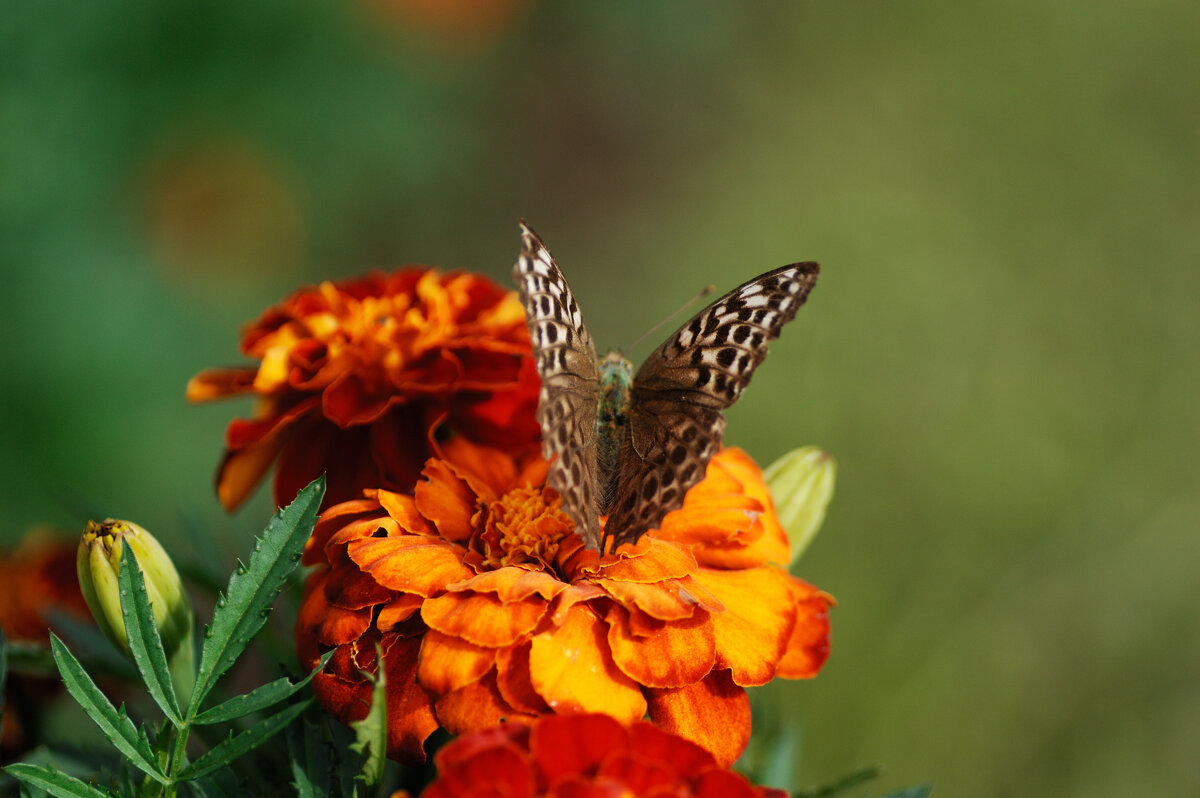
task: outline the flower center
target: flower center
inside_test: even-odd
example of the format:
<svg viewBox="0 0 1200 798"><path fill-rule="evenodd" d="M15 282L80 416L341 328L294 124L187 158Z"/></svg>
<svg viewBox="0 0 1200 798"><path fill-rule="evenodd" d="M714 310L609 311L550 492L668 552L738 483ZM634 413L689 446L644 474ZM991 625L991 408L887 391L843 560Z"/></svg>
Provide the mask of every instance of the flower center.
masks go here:
<svg viewBox="0 0 1200 798"><path fill-rule="evenodd" d="M484 517L477 540L477 547L487 566L497 568L510 565L535 564L550 571L562 540L573 532L573 522L561 511L561 497L541 487L523 487L510 490L498 500L489 504L484 511Z"/></svg>

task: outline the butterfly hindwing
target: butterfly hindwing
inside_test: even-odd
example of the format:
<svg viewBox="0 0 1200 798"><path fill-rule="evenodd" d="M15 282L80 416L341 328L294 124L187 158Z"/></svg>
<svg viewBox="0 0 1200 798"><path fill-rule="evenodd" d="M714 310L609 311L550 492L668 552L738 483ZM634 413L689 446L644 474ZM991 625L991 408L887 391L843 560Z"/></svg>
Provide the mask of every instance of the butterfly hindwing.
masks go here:
<svg viewBox="0 0 1200 798"><path fill-rule="evenodd" d="M777 337L783 325L792 320L814 285L820 268L814 263L801 263L777 269L750 280L709 305L667 339L643 364L633 379L629 412L618 461L617 492L606 524L605 539L613 539L612 547L635 541L649 529L657 527L664 515L680 506L688 489L702 478L709 459L719 450L725 422L722 411L736 401L767 352L767 343Z"/></svg>
<svg viewBox="0 0 1200 798"><path fill-rule="evenodd" d="M557 458L549 471L548 482L562 497L564 510L573 520L586 543L595 550L600 547L600 531L595 499L597 472L596 423L599 399L597 360L590 335L582 319L577 302L567 282L544 244L530 228L521 223L522 248L514 273L525 309L536 365L542 381L536 417L543 431L543 451L547 459Z"/></svg>

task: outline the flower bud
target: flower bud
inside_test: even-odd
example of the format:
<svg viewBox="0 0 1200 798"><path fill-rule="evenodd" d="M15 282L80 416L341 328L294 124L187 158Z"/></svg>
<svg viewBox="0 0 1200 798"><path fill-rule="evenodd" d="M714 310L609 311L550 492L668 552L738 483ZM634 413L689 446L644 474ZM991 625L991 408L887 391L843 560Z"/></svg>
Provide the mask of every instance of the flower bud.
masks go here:
<svg viewBox="0 0 1200 798"><path fill-rule="evenodd" d="M824 519L826 508L832 498L837 464L831 455L816 447L810 446L796 449L780 458L764 470L764 476L776 505L777 515L789 537L792 563L799 558L818 531Z"/></svg>
<svg viewBox="0 0 1200 798"><path fill-rule="evenodd" d="M87 524L77 551L77 571L83 595L99 626L106 636L128 656L129 649L120 602L118 583L118 570L125 544L131 548L141 569L154 618L168 660L174 661L177 655L186 656L190 663L192 648L193 613L183 589L180 577L169 555L152 535L140 526L126 521L108 519L101 523L92 521Z"/></svg>

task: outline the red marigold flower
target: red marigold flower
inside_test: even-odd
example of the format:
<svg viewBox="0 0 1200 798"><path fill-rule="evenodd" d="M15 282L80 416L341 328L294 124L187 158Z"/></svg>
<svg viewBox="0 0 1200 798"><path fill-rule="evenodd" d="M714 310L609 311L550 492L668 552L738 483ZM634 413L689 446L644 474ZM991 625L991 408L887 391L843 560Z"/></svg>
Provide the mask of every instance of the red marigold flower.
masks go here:
<svg viewBox="0 0 1200 798"><path fill-rule="evenodd" d="M512 798L567 798L571 796L669 796L673 798L787 798L784 790L752 786L744 777L721 766L708 751L694 743L640 720L625 726L606 714L580 714L561 716L546 716L529 723L508 723L452 741L435 756L439 775L421 794L421 798L487 798L502 795Z"/></svg>
<svg viewBox="0 0 1200 798"><path fill-rule="evenodd" d="M411 493L367 490L362 498L329 508L318 522L305 555L307 563L323 565L310 575L297 624L297 645L304 661L314 664L324 650L337 649L328 669L314 680L317 697L343 723L365 715L370 687L361 673L376 671L376 645L385 653L390 754L401 761L421 761L423 740L439 725L456 734L478 731L508 719L600 711L628 723L648 715L656 725L702 745L725 767L743 751L751 729L746 687L774 679L815 676L829 653L829 596L775 565L788 561L788 544L757 466L739 449L726 449L711 460L705 479L690 491L682 507L665 517L660 529L608 556L586 549L553 490L545 486L546 462L536 453L514 456L460 439L447 443L443 459L430 459Z"/></svg>
<svg viewBox="0 0 1200 798"><path fill-rule="evenodd" d="M278 459L274 485L275 503L283 505L320 473L327 473L326 506L358 496L365 487L410 490L426 458L439 451L434 437L456 432L495 446L533 445L540 435L533 415L539 384L533 365L524 313L519 300L483 276L411 267L388 274L377 272L363 278L302 289L265 313L243 333L242 352L260 361L257 366L207 370L193 377L186 390L190 401L206 401L243 393L260 398L254 418L231 421L226 433L226 452L217 473L217 493L227 510L236 509Z"/></svg>

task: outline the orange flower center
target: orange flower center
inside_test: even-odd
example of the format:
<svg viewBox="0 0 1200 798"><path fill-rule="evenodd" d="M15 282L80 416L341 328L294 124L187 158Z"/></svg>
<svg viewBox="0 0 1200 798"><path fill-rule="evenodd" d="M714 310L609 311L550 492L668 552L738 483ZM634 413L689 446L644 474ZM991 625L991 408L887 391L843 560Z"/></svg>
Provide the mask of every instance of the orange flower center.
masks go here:
<svg viewBox="0 0 1200 798"><path fill-rule="evenodd" d="M485 517L477 542L479 551L483 556L485 565L494 568L512 565L533 564L553 571L553 562L562 541L574 531L573 522L561 511L561 499L552 491L539 487L514 488L484 509Z"/></svg>

